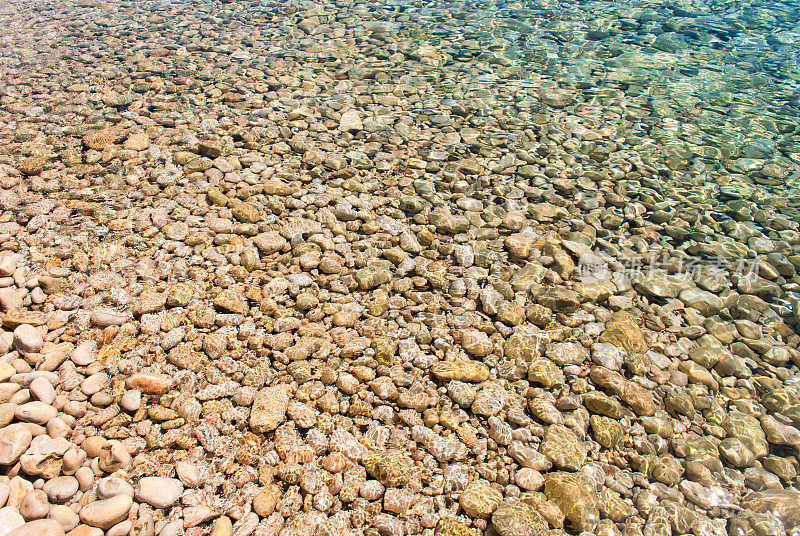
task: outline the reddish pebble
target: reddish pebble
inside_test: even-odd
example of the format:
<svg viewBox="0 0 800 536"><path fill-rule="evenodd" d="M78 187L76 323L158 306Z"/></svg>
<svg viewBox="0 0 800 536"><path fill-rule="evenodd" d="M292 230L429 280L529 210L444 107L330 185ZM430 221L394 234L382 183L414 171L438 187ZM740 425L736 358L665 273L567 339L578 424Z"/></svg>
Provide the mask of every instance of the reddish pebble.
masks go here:
<svg viewBox="0 0 800 536"><path fill-rule="evenodd" d="M173 78L173 83L176 85L183 85L188 86L193 85L195 81L192 77L181 76L177 76Z"/></svg>
<svg viewBox="0 0 800 536"><path fill-rule="evenodd" d="M138 373L129 377L126 381L126 386L131 389L138 389L143 392L149 394L164 394L172 387L174 383L171 377L162 374L152 373Z"/></svg>
<svg viewBox="0 0 800 536"><path fill-rule="evenodd" d="M117 125L113 125L92 133L85 135L82 140L85 145L91 149L101 151L107 147L125 139L127 132L124 127Z"/></svg>

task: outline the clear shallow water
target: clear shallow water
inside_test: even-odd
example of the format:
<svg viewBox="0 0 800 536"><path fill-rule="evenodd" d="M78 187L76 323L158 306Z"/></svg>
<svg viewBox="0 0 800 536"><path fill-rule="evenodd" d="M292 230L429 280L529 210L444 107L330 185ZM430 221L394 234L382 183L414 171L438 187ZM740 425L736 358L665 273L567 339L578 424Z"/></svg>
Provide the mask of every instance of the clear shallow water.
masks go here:
<svg viewBox="0 0 800 536"><path fill-rule="evenodd" d="M479 62L503 81L492 89L509 95L528 85L556 85L575 89L585 103L581 114L618 125L633 135L645 132L666 146L686 145L680 160L725 160L731 172L752 170L759 162L736 162L740 158L778 162L788 167L799 162L797 122L800 111L798 56L800 7L788 2L539 2L439 2L422 9L425 14L403 23L410 37L426 42L447 56L443 66ZM399 11L410 3L389 3ZM635 120L648 115L642 125ZM461 36L450 35L454 28ZM619 106L626 111L621 119Z"/></svg>
<svg viewBox="0 0 800 536"><path fill-rule="evenodd" d="M511 153L524 145L524 132L548 123L567 130L575 123L613 133L617 143L647 158L665 179L697 195L722 201L721 212L746 219L739 205L729 209L728 202L746 200L755 209L771 207L795 221L800 157L800 38L800 8L795 2L633 2L557 2L417 2L331 2L227 2L218 10L192 2L80 3L76 4L40 3L5 7L12 12L10 30L0 39L9 76L20 73L34 79L57 73L91 71L88 79L113 80L127 75L137 81L152 76L190 75L207 80L246 76L246 69L298 65L308 78L341 70L364 85L387 84L413 97L392 118L407 116L438 129L438 110L460 101L471 115L470 126L480 130L480 139ZM159 45L179 54L137 65L130 60ZM607 167L615 167L613 144L590 151L589 157ZM568 108L553 106L539 94L550 87L558 89ZM464 147L464 139L443 141ZM127 22L120 32L119 17Z"/></svg>

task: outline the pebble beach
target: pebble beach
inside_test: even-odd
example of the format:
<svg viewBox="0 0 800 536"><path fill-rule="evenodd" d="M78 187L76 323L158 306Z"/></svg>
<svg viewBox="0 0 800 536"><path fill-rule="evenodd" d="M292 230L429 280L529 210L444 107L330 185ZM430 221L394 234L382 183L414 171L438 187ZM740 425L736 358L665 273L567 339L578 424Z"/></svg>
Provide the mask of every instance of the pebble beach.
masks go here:
<svg viewBox="0 0 800 536"><path fill-rule="evenodd" d="M373 1L22 0L0 4L0 536L779 536L800 534L800 168L800 10L790 2L708 0L640 1Z"/></svg>

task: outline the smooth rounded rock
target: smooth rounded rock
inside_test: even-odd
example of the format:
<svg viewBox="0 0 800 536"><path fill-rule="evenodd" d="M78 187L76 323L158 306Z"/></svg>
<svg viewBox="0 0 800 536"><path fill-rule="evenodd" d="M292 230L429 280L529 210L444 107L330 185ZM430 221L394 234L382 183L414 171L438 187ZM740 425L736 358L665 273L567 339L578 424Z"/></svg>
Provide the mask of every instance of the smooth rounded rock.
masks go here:
<svg viewBox="0 0 800 536"><path fill-rule="evenodd" d="M40 401L34 401L20 405L15 412L15 416L22 421L43 425L58 414L58 411L52 406Z"/></svg>
<svg viewBox="0 0 800 536"><path fill-rule="evenodd" d="M180 480L172 478L158 477L143 477L139 482L136 488L135 497L137 501L145 502L156 508L167 508L177 503L184 491L183 485Z"/></svg>
<svg viewBox="0 0 800 536"><path fill-rule="evenodd" d="M11 531L5 536L64 536L65 532L61 525L56 520L50 519L41 519L26 523L26 524Z"/></svg>
<svg viewBox="0 0 800 536"><path fill-rule="evenodd" d="M24 497L19 508L20 514L27 520L32 520L44 518L50 510L50 505L46 494L43 490L35 489L28 492Z"/></svg>
<svg viewBox="0 0 800 536"><path fill-rule="evenodd" d="M44 342L42 335L38 329L28 324L23 324L14 329L13 335L14 337L13 342L14 348L23 354L27 354L40 351L41 350Z"/></svg>
<svg viewBox="0 0 800 536"><path fill-rule="evenodd" d="M56 397L56 392L51 382L42 377L38 377L31 382L29 388L33 396L38 400L45 404L52 404Z"/></svg>
<svg viewBox="0 0 800 536"><path fill-rule="evenodd" d="M79 515L66 505L54 505L48 514L48 518L58 522L61 527L65 532L69 532L78 526L80 522Z"/></svg>
<svg viewBox="0 0 800 536"><path fill-rule="evenodd" d="M123 494L133 497L134 495L134 489L133 485L119 477L111 476L100 480L97 485L96 491L99 498L102 499L108 499Z"/></svg>
<svg viewBox="0 0 800 536"><path fill-rule="evenodd" d="M51 502L59 503L64 502L73 497L78 492L79 486L78 480L72 476L61 476L48 481L44 485L42 489L47 495Z"/></svg>
<svg viewBox="0 0 800 536"><path fill-rule="evenodd" d="M0 529L6 535L15 529L24 525L25 524L25 520L16 507L5 506L7 507L0 508Z"/></svg>
<svg viewBox="0 0 800 536"><path fill-rule="evenodd" d="M79 513L81 521L91 526L106 530L124 520L127 516L133 503L133 499L128 495L122 494L111 498L93 502L83 507Z"/></svg>

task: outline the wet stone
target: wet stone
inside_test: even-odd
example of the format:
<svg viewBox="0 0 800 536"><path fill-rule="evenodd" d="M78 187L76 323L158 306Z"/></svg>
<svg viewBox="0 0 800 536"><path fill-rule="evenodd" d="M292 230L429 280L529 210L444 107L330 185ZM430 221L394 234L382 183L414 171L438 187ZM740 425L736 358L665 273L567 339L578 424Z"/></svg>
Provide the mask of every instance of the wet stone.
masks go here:
<svg viewBox="0 0 800 536"><path fill-rule="evenodd" d="M503 408L505 404L506 398L505 390L500 385L486 381L478 391L471 405L472 412L477 415L490 416L498 414Z"/></svg>
<svg viewBox="0 0 800 536"><path fill-rule="evenodd" d="M454 519L443 518L437 525L434 534L436 536L474 536L474 531L461 522Z"/></svg>
<svg viewBox="0 0 800 536"><path fill-rule="evenodd" d="M536 536L546 533L548 527L546 522L542 518L534 507L523 502L515 501L502 501L491 516L493 526L500 536Z"/></svg>
<svg viewBox="0 0 800 536"><path fill-rule="evenodd" d="M361 269L356 275L356 279L360 287L364 290L369 290L389 282L392 278L392 264L388 261L379 260L371 264L371 265Z"/></svg>
<svg viewBox="0 0 800 536"><path fill-rule="evenodd" d="M595 493L587 479L578 473L553 472L546 475L544 492L548 499L557 504L570 524L576 529L580 531L593 529L599 520L599 514L596 504L596 498Z"/></svg>
<svg viewBox="0 0 800 536"><path fill-rule="evenodd" d="M126 136L126 129L118 125L113 125L86 135L83 138L83 142L88 148L101 151L110 145L121 142Z"/></svg>
<svg viewBox="0 0 800 536"><path fill-rule="evenodd" d="M437 379L445 381L454 380L465 382L482 382L489 378L489 368L484 364L480 362L462 360L464 361L443 361L436 364L431 370L432 373Z"/></svg>
<svg viewBox="0 0 800 536"><path fill-rule="evenodd" d="M635 318L629 313L625 311L620 311L615 313L611 320L606 323L605 330L599 339L603 342L610 343L630 353L643 353L649 349L642 330L637 323Z"/></svg>
<svg viewBox="0 0 800 536"><path fill-rule="evenodd" d="M24 0L1 10L0 183L0 466L0 533L84 536L362 534L370 536L593 533L599 536L794 534L800 528L795 454L800 441L797 269L800 265L796 72L796 9L786 0L756 4L690 2L664 9L610 3L573 3L553 16L553 2L448 4L446 13L423 2L343 4L325 1L280 9L258 2L160 2L156 13L142 3L34 3Z"/></svg>
<svg viewBox="0 0 800 536"><path fill-rule="evenodd" d="M468 408L472 406L477 394L477 390L476 386L455 380L449 382L447 388L449 397L457 404L463 408Z"/></svg>
<svg viewBox="0 0 800 536"><path fill-rule="evenodd" d="M766 436L760 422L755 417L736 411L732 411L721 424L721 425L730 436L739 440L757 459L767 455L769 451Z"/></svg>
<svg viewBox="0 0 800 536"><path fill-rule="evenodd" d="M502 494L485 481L474 481L462 493L459 502L466 515L471 517L486 518L490 517L497 508L502 499Z"/></svg>
<svg viewBox="0 0 800 536"><path fill-rule="evenodd" d="M384 452L372 452L364 455L361 461L368 473L379 481L384 485L391 488L404 486L408 483L412 473L411 469L412 465L411 460L399 454Z"/></svg>
<svg viewBox="0 0 800 536"><path fill-rule="evenodd" d="M249 425L253 431L261 433L272 431L285 421L289 400L290 390L290 386L283 384L263 389L256 395L250 415Z"/></svg>
<svg viewBox="0 0 800 536"><path fill-rule="evenodd" d="M550 359L542 357L531 359L528 370L528 380L534 383L542 385L546 387L557 387L564 384L565 378L563 371L554 363Z"/></svg>
<svg viewBox="0 0 800 536"><path fill-rule="evenodd" d="M608 417L597 415L592 415L590 420L593 436L598 443L605 448L612 449L618 445L624 436L624 427L616 420Z"/></svg>
<svg viewBox="0 0 800 536"><path fill-rule="evenodd" d="M463 216L453 214L445 210L437 209L428 216L430 223L435 226L438 232L445 234L456 234L466 231L469 227L469 220Z"/></svg>
<svg viewBox="0 0 800 536"><path fill-rule="evenodd" d="M573 431L562 425L551 425L546 429L541 448L541 453L545 455L557 468L575 471L581 468L586 457L586 452L584 448Z"/></svg>

